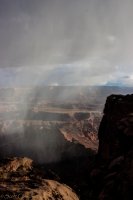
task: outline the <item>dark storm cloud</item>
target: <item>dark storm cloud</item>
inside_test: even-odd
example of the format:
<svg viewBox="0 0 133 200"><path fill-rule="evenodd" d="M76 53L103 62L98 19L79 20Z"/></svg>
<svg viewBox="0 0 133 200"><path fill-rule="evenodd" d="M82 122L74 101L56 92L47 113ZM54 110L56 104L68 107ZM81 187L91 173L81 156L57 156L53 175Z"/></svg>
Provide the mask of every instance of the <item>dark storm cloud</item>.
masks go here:
<svg viewBox="0 0 133 200"><path fill-rule="evenodd" d="M127 76L130 70L131 71L129 66L133 65L132 57L133 47L133 28L132 24L133 14L133 0L53 0L0 0L0 67L33 67L41 67L44 71L50 67L56 68L61 63L63 67L67 64L76 65L80 65L81 68L78 67L74 79L78 80L78 76L83 68L87 66L88 72L88 77L91 73L92 82L96 83L102 80L106 82L106 78L108 79L110 74L116 73L119 67L121 71L121 65L125 65Z"/></svg>

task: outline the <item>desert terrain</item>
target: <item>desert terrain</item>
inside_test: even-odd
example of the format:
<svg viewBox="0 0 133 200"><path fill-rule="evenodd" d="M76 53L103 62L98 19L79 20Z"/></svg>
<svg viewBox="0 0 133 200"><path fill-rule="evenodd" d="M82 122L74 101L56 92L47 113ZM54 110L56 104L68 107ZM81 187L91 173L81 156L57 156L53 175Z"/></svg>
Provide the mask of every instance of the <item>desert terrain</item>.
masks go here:
<svg viewBox="0 0 133 200"><path fill-rule="evenodd" d="M50 87L32 88L0 88L0 156L2 160L1 165L2 167L5 159L9 160L15 156L15 160L11 162L19 163L20 162L18 158L22 158L27 157L35 162L35 172L37 169L37 173L41 173L41 177L48 180L54 180L61 183L65 183L73 189L81 200L88 198L88 188L92 187L89 171L93 168L93 164L98 152L99 144L98 132L100 123L103 116L103 111L106 98L109 94L118 94L133 93L132 88L127 88L123 89L118 87L57 87L48 86ZM17 176L22 175L19 171L15 173L21 174ZM1 189L1 193L3 196L3 189ZM6 174L10 173L12 174L9 170ZM30 171L31 175L34 171ZM34 183L34 179L30 181ZM1 175L3 178L3 171ZM55 185L57 183L51 183Z"/></svg>

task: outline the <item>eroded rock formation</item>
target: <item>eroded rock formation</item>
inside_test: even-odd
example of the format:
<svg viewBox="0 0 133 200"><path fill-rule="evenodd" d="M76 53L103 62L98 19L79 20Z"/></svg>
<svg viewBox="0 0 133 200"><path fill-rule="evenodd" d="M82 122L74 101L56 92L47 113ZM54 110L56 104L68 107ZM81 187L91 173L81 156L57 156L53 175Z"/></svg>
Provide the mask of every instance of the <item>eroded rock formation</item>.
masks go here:
<svg viewBox="0 0 133 200"><path fill-rule="evenodd" d="M0 199L24 200L30 200L28 199L35 200L56 200L54 199L61 200L79 200L79 199L76 194L72 191L72 189L67 186L63 184L61 184L56 181L51 180L43 179L41 175L37 169L34 166L31 159L25 157L23 158L16 158L4 160L3 161L0 167Z"/></svg>
<svg viewBox="0 0 133 200"><path fill-rule="evenodd" d="M90 175L92 182L93 191L91 195L91 198L102 200L117 200L115 199L129 200L133 198L133 95L128 95L124 96L120 95L110 95L107 99L105 106L104 113L99 129L99 145L98 156L97 160L94 165Z"/></svg>

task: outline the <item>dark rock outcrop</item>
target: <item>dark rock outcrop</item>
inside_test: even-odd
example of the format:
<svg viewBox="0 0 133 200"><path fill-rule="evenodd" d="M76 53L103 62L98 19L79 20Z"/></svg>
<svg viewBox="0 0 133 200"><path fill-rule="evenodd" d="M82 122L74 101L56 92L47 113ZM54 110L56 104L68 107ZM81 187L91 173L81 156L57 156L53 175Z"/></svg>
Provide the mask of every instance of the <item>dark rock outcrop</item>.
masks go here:
<svg viewBox="0 0 133 200"><path fill-rule="evenodd" d="M104 110L104 114L99 128L99 146L97 158L93 167L90 173L90 178L92 181L92 190L90 195L90 199L106 200L114 200L118 199L127 200L133 199L133 95L125 95L127 96L119 95L110 95L107 99Z"/></svg>
<svg viewBox="0 0 133 200"><path fill-rule="evenodd" d="M111 159L126 153L133 147L133 95L125 95L127 96L119 95L112 95L107 98L107 99L104 111L104 115L101 122L98 135L99 137L99 147L98 154L101 158L106 159Z"/></svg>

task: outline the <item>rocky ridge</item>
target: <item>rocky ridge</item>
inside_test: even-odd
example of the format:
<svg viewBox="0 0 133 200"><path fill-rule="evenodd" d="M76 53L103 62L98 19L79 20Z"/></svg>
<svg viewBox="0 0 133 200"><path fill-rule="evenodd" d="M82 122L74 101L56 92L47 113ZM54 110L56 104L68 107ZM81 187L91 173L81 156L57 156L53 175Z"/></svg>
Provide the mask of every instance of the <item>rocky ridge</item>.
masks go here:
<svg viewBox="0 0 133 200"><path fill-rule="evenodd" d="M30 200L28 199L35 200L56 200L54 199L61 200L69 200L67 199L74 200L79 200L79 199L76 194L72 191L72 189L65 185L53 180L43 179L42 176L42 172L37 169L33 164L33 161L30 159L25 157L23 158L16 158L4 160L3 161L0 167L0 199L24 200Z"/></svg>

